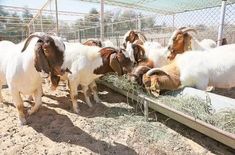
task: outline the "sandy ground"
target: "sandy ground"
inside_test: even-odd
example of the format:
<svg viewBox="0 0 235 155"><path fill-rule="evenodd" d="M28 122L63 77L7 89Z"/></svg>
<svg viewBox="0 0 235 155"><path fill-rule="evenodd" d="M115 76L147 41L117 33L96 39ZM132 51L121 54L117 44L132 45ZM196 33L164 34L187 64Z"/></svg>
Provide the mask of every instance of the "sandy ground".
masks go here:
<svg viewBox="0 0 235 155"><path fill-rule="evenodd" d="M225 146L197 132L158 113L151 112L151 118L149 122L145 122L140 106L131 103L124 97L99 84L99 93L102 103L94 103L94 108L89 108L85 103L80 103L81 112L80 115L74 114L71 109L71 104L66 87L62 83L56 91L51 92L45 84L43 87L44 91L43 104L39 111L33 115L27 118L28 125L22 126L19 125L16 109L13 104L8 89L3 89L3 94L4 102L0 108L0 154L8 155L21 154L27 154L31 155L38 154L61 154L65 155L86 154L95 154L108 155L115 154L119 155L146 154L223 154L229 155L234 153L232 149ZM26 109L30 107L29 103L25 102ZM81 99L83 95L79 95Z"/></svg>

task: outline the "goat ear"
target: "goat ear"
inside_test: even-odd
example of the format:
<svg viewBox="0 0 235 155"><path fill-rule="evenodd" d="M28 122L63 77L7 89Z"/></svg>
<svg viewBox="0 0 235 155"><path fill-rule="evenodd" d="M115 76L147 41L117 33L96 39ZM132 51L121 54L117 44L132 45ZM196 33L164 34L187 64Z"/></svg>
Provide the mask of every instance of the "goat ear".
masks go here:
<svg viewBox="0 0 235 155"><path fill-rule="evenodd" d="M55 90L57 87L59 83L60 79L60 77L56 75L55 76L53 72L50 77L51 83L51 90Z"/></svg>
<svg viewBox="0 0 235 155"><path fill-rule="evenodd" d="M178 30L182 30L186 28L187 27L182 27L178 28Z"/></svg>
<svg viewBox="0 0 235 155"><path fill-rule="evenodd" d="M49 74L50 70L50 67L45 55L43 49L42 50L42 45L41 43L37 43L35 46L35 55L36 55L35 59L35 63L34 65L37 71L39 72L43 71L48 74Z"/></svg>
<svg viewBox="0 0 235 155"><path fill-rule="evenodd" d="M122 70L120 64L115 56L115 52L114 54L111 54L110 57L110 66L114 71L118 73L119 76L122 75Z"/></svg>
<svg viewBox="0 0 235 155"><path fill-rule="evenodd" d="M27 47L29 44L32 38L36 37L42 40L44 40L42 36L36 35L30 35L25 42L23 49L22 48L21 52L24 52Z"/></svg>
<svg viewBox="0 0 235 155"><path fill-rule="evenodd" d="M145 58L145 51L143 46L142 48L142 45L137 44L133 44L132 46L134 51L137 51L136 55L135 53L136 57L135 59L138 60L136 61L141 60Z"/></svg>
<svg viewBox="0 0 235 155"><path fill-rule="evenodd" d="M98 47L102 47L102 42L99 40L97 41Z"/></svg>
<svg viewBox="0 0 235 155"><path fill-rule="evenodd" d="M137 37L139 36L135 33L136 32L132 30L129 35L130 39L130 42L133 43L136 37Z"/></svg>
<svg viewBox="0 0 235 155"><path fill-rule="evenodd" d="M160 68L152 68L154 69L150 69L146 74L148 76L150 76L154 74L160 75L163 74L161 75L165 75L169 76L169 74Z"/></svg>

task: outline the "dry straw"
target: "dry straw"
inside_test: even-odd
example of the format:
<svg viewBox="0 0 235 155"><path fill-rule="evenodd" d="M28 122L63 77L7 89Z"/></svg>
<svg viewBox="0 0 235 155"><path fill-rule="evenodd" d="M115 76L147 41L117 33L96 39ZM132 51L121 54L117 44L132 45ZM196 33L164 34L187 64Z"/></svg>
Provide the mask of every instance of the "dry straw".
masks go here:
<svg viewBox="0 0 235 155"><path fill-rule="evenodd" d="M221 129L229 132L235 134L235 109L225 109L218 111L220 112L215 112L210 102L210 100L203 100L200 98L196 97L179 95L177 92L169 92L164 95L160 95L160 97L156 98L155 99L156 102L159 102L167 105L173 108L193 117L197 119L199 119L217 127ZM114 74L110 74L103 77L102 80L107 82L120 89L125 90L129 93L135 93L133 94L143 93L149 96L150 97L154 97L145 92L142 87L134 83L129 82L129 81L126 75L122 76L112 75Z"/></svg>

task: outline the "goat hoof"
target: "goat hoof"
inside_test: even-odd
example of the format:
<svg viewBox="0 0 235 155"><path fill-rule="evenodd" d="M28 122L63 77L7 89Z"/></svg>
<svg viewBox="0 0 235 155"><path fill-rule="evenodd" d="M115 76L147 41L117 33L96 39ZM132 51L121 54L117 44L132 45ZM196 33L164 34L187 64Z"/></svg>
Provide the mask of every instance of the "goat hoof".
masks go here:
<svg viewBox="0 0 235 155"><path fill-rule="evenodd" d="M28 109L27 112L27 116L29 116L33 114L35 112L31 109Z"/></svg>
<svg viewBox="0 0 235 155"><path fill-rule="evenodd" d="M26 125L27 123L25 118L19 118L19 122L20 126Z"/></svg>
<svg viewBox="0 0 235 155"><path fill-rule="evenodd" d="M33 101L33 97L31 95L28 97L28 101Z"/></svg>
<svg viewBox="0 0 235 155"><path fill-rule="evenodd" d="M79 108L75 108L73 109L74 113L79 114L80 110Z"/></svg>
<svg viewBox="0 0 235 155"><path fill-rule="evenodd" d="M91 103L87 103L90 108L94 107L93 106Z"/></svg>
<svg viewBox="0 0 235 155"><path fill-rule="evenodd" d="M101 99L97 98L94 99L96 103L101 103L103 101Z"/></svg>
<svg viewBox="0 0 235 155"><path fill-rule="evenodd" d="M215 87L211 86L208 86L206 89L207 92L210 92L215 90Z"/></svg>

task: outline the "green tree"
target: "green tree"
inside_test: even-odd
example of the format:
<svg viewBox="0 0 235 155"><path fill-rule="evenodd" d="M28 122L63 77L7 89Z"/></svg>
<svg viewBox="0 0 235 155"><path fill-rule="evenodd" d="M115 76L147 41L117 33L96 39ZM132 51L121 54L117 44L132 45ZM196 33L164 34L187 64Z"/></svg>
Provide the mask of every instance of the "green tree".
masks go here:
<svg viewBox="0 0 235 155"><path fill-rule="evenodd" d="M7 19L3 17L5 17L9 15L9 13L0 6L0 16L4 18L0 18L0 40L2 40L6 38L6 34L7 34L5 30L6 28Z"/></svg>
<svg viewBox="0 0 235 155"><path fill-rule="evenodd" d="M6 28L5 30L7 34L9 40L13 41L13 42L17 43L21 41L23 37L22 36L22 21L19 15L15 12L12 15L11 13L11 18L9 18L6 24Z"/></svg>
<svg viewBox="0 0 235 155"><path fill-rule="evenodd" d="M28 6L23 7L25 8L22 14L23 22L25 23L29 23L29 22L33 17L33 15L32 15L27 7Z"/></svg>

